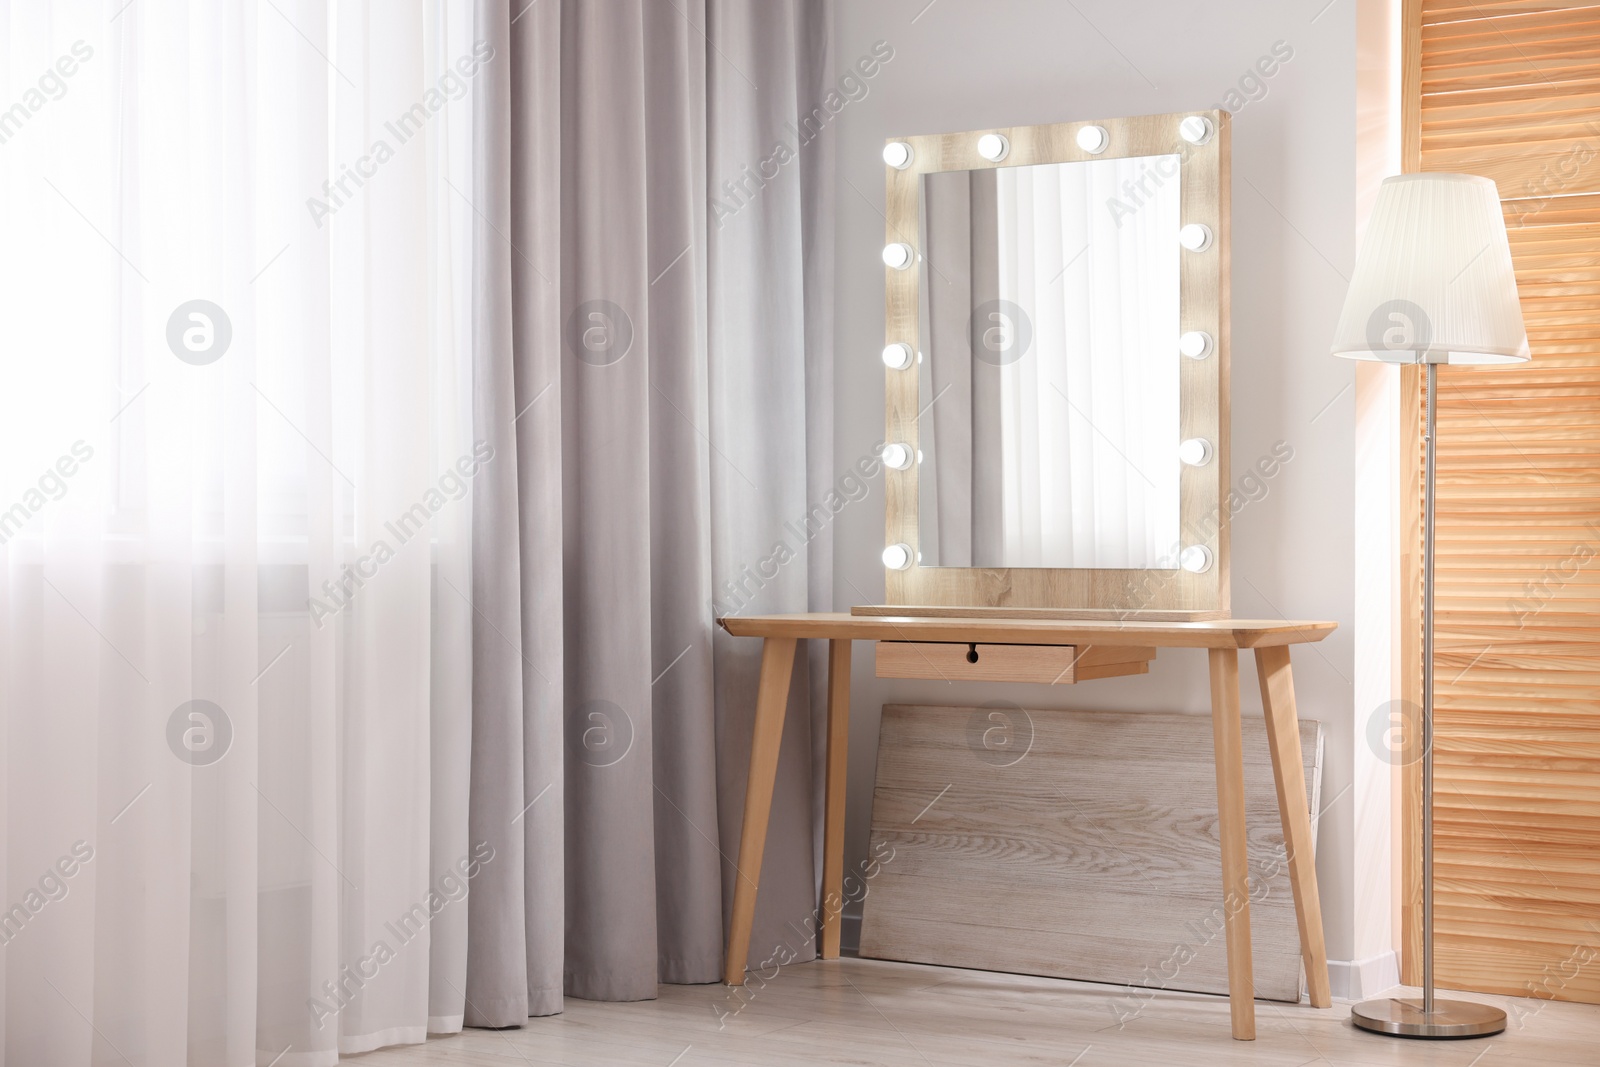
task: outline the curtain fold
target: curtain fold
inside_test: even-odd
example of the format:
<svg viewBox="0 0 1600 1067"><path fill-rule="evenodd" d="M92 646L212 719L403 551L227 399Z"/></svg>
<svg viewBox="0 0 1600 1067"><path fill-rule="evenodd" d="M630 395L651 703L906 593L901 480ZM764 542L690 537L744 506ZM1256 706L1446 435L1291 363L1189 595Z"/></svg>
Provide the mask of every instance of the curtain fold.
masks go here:
<svg viewBox="0 0 1600 1067"><path fill-rule="evenodd" d="M922 499L925 556L937 566L1103 568L1171 566L1178 533L1177 368L1171 342L1179 327L1175 301L1150 306L1140 295L1150 290L1176 293L1178 285L1178 193L1176 158L1166 156L954 172L928 176L922 225L930 277L922 307L924 421ZM1120 194L1146 188L1138 210L1126 209Z"/></svg>
<svg viewBox="0 0 1600 1067"><path fill-rule="evenodd" d="M562 998L648 999L659 984L720 978L759 652L713 633L714 599L739 582L745 611L831 606L829 538L799 543L772 569L774 541L830 488L830 13L824 0L498 4L485 0L278 0L270 4L50 5L0 2L0 96L20 103L0 124L0 317L6 325L0 396L0 1067L336 1064L341 1055L561 1011ZM752 959L812 956L820 691L815 662L797 675Z"/></svg>
<svg viewBox="0 0 1600 1067"><path fill-rule="evenodd" d="M802 149L802 118L827 90L831 28L825 3L589 4L538 4L514 22L487 2L478 8L485 29L511 58L479 101L477 128L504 134L505 152L485 157L476 195L488 233L475 268L492 303L477 310L475 417L518 457L514 477L503 467L474 515L474 599L485 608L476 631L472 830L524 859L485 872L470 901L469 1025L505 1026L561 1010L563 995L620 1000L653 998L658 982L717 981L736 852L758 652L713 636L713 602L722 583L753 580L749 610L804 610L831 602L831 559L822 540L800 547L789 563L757 576L785 519L803 517L831 468L830 137L826 117ZM816 907L811 671L798 672L752 960L765 959ZM522 635L486 651L488 633ZM796 956L815 954L808 935Z"/></svg>
<svg viewBox="0 0 1600 1067"><path fill-rule="evenodd" d="M1026 310L1034 337L1032 353L1001 371L998 393L1003 557L1008 565L1086 568L1171 567L1178 536L1178 374L1172 339L1178 335L1177 301L1147 301L1144 294L1178 292L1178 181L1163 165L1172 156L1000 169L995 172L999 240L998 285L1000 298ZM1106 208L1135 183L1154 185L1147 203L1127 216Z"/></svg>
<svg viewBox="0 0 1600 1067"><path fill-rule="evenodd" d="M5 5L0 91L28 114L9 113L0 165L0 320L6 323L0 442L0 719L3 724L3 1062L18 1067L271 1063L297 1067L461 1027L467 959L465 898L478 874L506 861L468 834L472 610L453 590L469 590L474 483L510 459L474 437L471 404L471 209L451 189L472 187L471 92L496 57L475 46L470 8L460 3L288 0L274 5Z"/></svg>
<svg viewBox="0 0 1600 1067"><path fill-rule="evenodd" d="M924 260L929 264L928 283L919 293L923 358L919 368L921 392L930 399L921 412L920 464L933 474L919 484L921 554L928 565L943 567L1000 566L1003 555L1000 452L1001 424L999 392L1003 366L1012 359L1008 346L1017 329L1010 312L999 305L996 170L935 172L924 179L921 231Z"/></svg>

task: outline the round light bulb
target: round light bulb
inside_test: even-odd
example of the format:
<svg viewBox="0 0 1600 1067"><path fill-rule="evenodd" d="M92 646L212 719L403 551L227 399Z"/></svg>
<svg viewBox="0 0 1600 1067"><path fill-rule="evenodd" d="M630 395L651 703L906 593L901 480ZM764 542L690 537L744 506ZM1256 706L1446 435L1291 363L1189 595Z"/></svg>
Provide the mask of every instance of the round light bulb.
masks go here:
<svg viewBox="0 0 1600 1067"><path fill-rule="evenodd" d="M886 444L882 452L882 459L886 466L896 470L906 470L912 465L913 453L909 446L899 443Z"/></svg>
<svg viewBox="0 0 1600 1067"><path fill-rule="evenodd" d="M897 370L904 370L911 366L913 358L912 348L906 343L893 343L886 346L882 351L882 360L887 368Z"/></svg>
<svg viewBox="0 0 1600 1067"><path fill-rule="evenodd" d="M1211 334L1201 331L1191 331L1182 334L1179 340L1179 349L1181 354L1191 359L1199 360L1207 358L1213 350L1214 342Z"/></svg>
<svg viewBox="0 0 1600 1067"><path fill-rule="evenodd" d="M885 246L882 253L882 258L885 265L897 270L903 270L909 267L913 260L913 253L910 246L902 242L895 242Z"/></svg>
<svg viewBox="0 0 1600 1067"><path fill-rule="evenodd" d="M1088 125L1080 128L1076 134L1076 142L1079 148L1091 154L1099 154L1105 150L1109 142L1109 136L1107 131L1104 127L1097 125Z"/></svg>
<svg viewBox="0 0 1600 1067"><path fill-rule="evenodd" d="M977 143L977 151L983 158L992 162L998 162L1004 159L1009 150L1009 143L1007 138L1002 135L992 133L979 136Z"/></svg>
<svg viewBox="0 0 1600 1067"><path fill-rule="evenodd" d="M1189 116L1180 121L1179 127L1180 136L1189 143L1198 146L1203 145L1210 141L1215 131L1215 126L1209 118L1202 116Z"/></svg>
<svg viewBox="0 0 1600 1067"><path fill-rule="evenodd" d="M1213 235L1209 226L1197 223L1192 223L1181 227L1179 234L1180 244L1189 251L1198 252L1206 250L1212 245Z"/></svg>
<svg viewBox="0 0 1600 1067"><path fill-rule="evenodd" d="M1213 447L1208 440L1201 438L1192 438L1182 441L1179 447L1179 459L1188 466L1199 467L1207 465L1213 457Z"/></svg>
<svg viewBox="0 0 1600 1067"><path fill-rule="evenodd" d="M898 543L887 546L883 551L881 559L885 567L894 570L905 570L910 567L913 557L910 547L904 543Z"/></svg>
<svg viewBox="0 0 1600 1067"><path fill-rule="evenodd" d="M913 158L913 150L908 143L901 141L895 141L887 144L884 148L882 154L883 161L889 166L898 170L903 170L910 166Z"/></svg>
<svg viewBox="0 0 1600 1067"><path fill-rule="evenodd" d="M1198 574L1206 572L1211 569L1213 562L1213 555L1209 548L1203 545L1192 545L1183 549L1180 555L1180 565L1184 571Z"/></svg>

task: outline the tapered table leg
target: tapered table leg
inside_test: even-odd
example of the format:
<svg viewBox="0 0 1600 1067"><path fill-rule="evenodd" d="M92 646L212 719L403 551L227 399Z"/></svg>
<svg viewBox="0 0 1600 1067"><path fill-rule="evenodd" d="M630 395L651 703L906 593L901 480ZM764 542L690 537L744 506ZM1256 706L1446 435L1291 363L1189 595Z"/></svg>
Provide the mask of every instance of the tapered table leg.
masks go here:
<svg viewBox="0 0 1600 1067"><path fill-rule="evenodd" d="M1253 997L1253 966L1251 949L1242 748L1237 649L1230 648L1210 648L1209 657L1222 870L1223 898L1232 1034L1237 1041L1256 1039Z"/></svg>
<svg viewBox="0 0 1600 1067"><path fill-rule="evenodd" d="M740 844L735 875L735 889L725 965L725 983L736 986L743 984L771 806L791 675L795 659L796 639L791 637L765 637L764 642Z"/></svg>
<svg viewBox="0 0 1600 1067"><path fill-rule="evenodd" d="M1310 1003L1319 1008L1331 1006L1331 996L1315 866L1311 824L1288 646L1256 648L1255 655L1297 921Z"/></svg>
<svg viewBox="0 0 1600 1067"><path fill-rule="evenodd" d="M823 959L834 959L840 955L841 918L843 903L842 888L851 678L851 640L829 641L828 720L827 724L826 793L821 914L822 920L820 954Z"/></svg>

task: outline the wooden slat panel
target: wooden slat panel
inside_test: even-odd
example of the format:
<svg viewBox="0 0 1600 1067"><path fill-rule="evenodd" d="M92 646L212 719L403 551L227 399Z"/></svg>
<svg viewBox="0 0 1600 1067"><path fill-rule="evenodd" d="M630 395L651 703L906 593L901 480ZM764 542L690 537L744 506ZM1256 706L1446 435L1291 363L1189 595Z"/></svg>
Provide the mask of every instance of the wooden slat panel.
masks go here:
<svg viewBox="0 0 1600 1067"><path fill-rule="evenodd" d="M1570 139L1514 145L1510 151L1492 154L1478 149L1429 150L1425 145L1422 152L1424 170L1473 173L1491 178L1506 196L1528 196L1553 191L1547 183L1547 169L1552 161L1574 148ZM1600 158L1596 158L1578 172L1578 177L1559 188L1569 192L1590 192L1600 189ZM1600 135L1595 135L1594 144L1600 148Z"/></svg>
<svg viewBox="0 0 1600 1067"><path fill-rule="evenodd" d="M1470 17L1450 21L1436 20L1425 21L1421 31L1424 45L1424 63L1465 50L1504 44L1516 45L1582 39L1600 34L1594 27L1600 20L1593 7L1580 7L1577 11L1568 5L1539 12L1508 13L1479 7Z"/></svg>
<svg viewBox="0 0 1600 1067"><path fill-rule="evenodd" d="M884 858L863 904L862 956L1041 974L1129 985L1141 996L1146 986L1220 993L1228 991L1211 723L1209 716L1150 713L1015 710L1005 724L1007 747L987 752L975 738L990 728L991 708L890 706L883 708L872 819L872 855ZM1246 715L1243 730L1254 977L1258 997L1296 1001L1301 987L1300 946L1263 719ZM1299 723L1309 808L1318 811L1322 729L1315 721Z"/></svg>
<svg viewBox="0 0 1600 1067"><path fill-rule="evenodd" d="M1524 13L1557 11L1578 12L1593 11L1598 5L1550 0L1459 0L1420 0L1421 22L1424 27L1453 21L1482 19L1492 14L1502 16Z"/></svg>
<svg viewBox="0 0 1600 1067"><path fill-rule="evenodd" d="M1402 90L1420 95L1420 106L1403 108L1404 125L1416 128L1419 169L1478 173L1494 179L1505 198L1533 198L1600 191L1600 5L1503 2L1469 3L1458 0L1441 4L1426 0L1407 9L1408 26L1406 63L1415 68L1417 85Z"/></svg>
<svg viewBox="0 0 1600 1067"><path fill-rule="evenodd" d="M1571 974L1574 954L1600 950L1600 194L1600 5L1490 0L1425 0L1408 6L1417 75L1405 120L1419 146L1415 170L1466 170L1496 179L1503 201L1534 362L1517 368L1446 369L1441 372L1436 617L1436 942L1439 985L1485 992L1600 1002L1600 977L1593 968L1553 985L1550 974ZM1415 947L1418 915L1406 908L1407 947ZM1407 901L1415 900L1417 871L1407 869ZM1407 794L1407 825L1419 818L1414 794ZM1410 514L1420 514L1420 495L1411 495Z"/></svg>

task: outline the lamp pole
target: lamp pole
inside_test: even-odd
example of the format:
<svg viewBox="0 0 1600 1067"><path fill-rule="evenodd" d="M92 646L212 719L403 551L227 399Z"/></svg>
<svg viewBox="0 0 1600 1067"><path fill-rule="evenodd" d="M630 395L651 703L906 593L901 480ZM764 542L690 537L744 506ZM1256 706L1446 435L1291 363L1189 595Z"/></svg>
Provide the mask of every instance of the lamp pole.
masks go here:
<svg viewBox="0 0 1600 1067"><path fill-rule="evenodd" d="M1424 440L1424 495L1425 499L1423 561L1422 711L1420 729L1422 752L1422 790L1425 801L1421 811L1422 837L1423 1013L1435 1013L1434 978L1434 932L1433 919L1434 885L1433 797L1434 781L1434 651L1436 455L1438 363L1428 363L1426 367L1426 418Z"/></svg>
<svg viewBox="0 0 1600 1067"><path fill-rule="evenodd" d="M1506 1014L1501 1009L1471 1001L1438 1001L1435 996L1434 953L1434 861L1433 831L1434 749L1434 662L1435 536L1438 362L1426 362L1426 413L1424 447L1422 702L1420 737L1422 748L1422 945L1423 967L1422 999L1394 998L1361 1002L1352 1008L1352 1023L1359 1028L1388 1035L1423 1038L1458 1038L1491 1035L1505 1030Z"/></svg>

